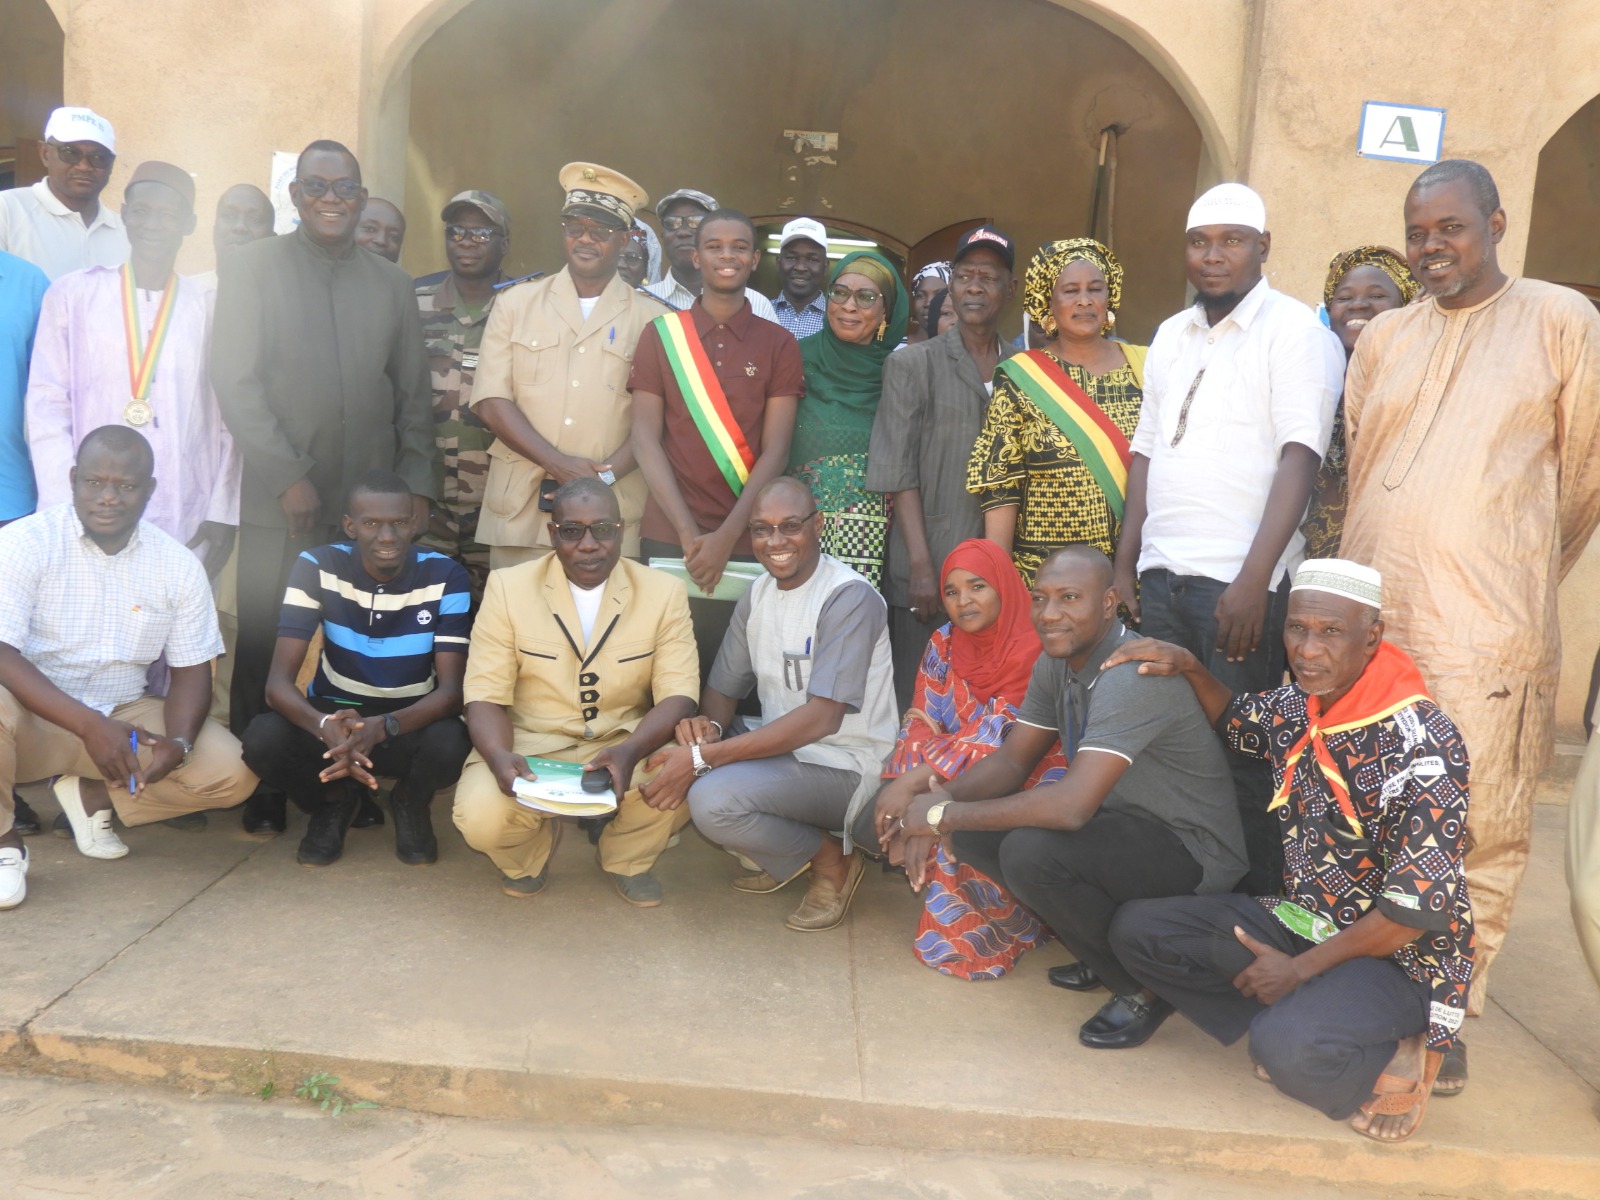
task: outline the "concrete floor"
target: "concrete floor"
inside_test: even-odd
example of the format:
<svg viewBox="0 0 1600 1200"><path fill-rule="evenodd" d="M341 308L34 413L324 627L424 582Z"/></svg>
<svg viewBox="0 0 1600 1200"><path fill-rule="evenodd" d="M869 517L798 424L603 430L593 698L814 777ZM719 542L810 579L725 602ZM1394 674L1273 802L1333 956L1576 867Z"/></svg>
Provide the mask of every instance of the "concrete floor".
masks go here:
<svg viewBox="0 0 1600 1200"><path fill-rule="evenodd" d="M89 862L57 838L33 838L29 902L8 915L0 957L0 1068L245 1095L272 1081L281 1095L312 1070L340 1074L349 1094L420 1112L764 1139L797 1136L888 1152L1073 1156L1147 1170L1209 1173L1268 1186L1292 1178L1295 1196L1326 1182L1399 1194L1600 1196L1600 999L1575 947L1561 872L1564 807L1539 807L1533 858L1508 947L1495 971L1490 1012L1469 1026L1474 1081L1462 1098L1434 1102L1422 1132L1403 1149L1372 1145L1251 1079L1242 1047L1220 1048L1178 1019L1140 1051L1096 1054L1077 1045L1074 1030L1104 999L1050 989L1042 973L1067 957L1057 946L1036 952L1009 979L972 985L923 968L908 949L917 905L898 878L870 872L846 926L826 934L794 935L781 924L799 894L745 897L727 888L734 861L688 832L658 867L668 898L658 910L632 910L615 896L582 837L568 836L552 866L549 892L527 901L501 895L490 863L464 848L441 813L441 863L419 870L394 861L390 829L352 831L345 861L317 872L293 864L297 831L268 843L244 837L233 814L217 814L203 835L150 827L126 834L134 853L114 863Z"/></svg>

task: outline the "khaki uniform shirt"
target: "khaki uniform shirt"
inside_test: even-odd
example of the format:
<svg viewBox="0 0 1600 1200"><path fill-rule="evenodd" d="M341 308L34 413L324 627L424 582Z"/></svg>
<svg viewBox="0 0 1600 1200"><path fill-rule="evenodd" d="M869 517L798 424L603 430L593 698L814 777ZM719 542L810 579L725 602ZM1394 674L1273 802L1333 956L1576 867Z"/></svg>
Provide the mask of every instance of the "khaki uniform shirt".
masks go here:
<svg viewBox="0 0 1600 1200"><path fill-rule="evenodd" d="M584 320L570 272L564 268L556 275L509 288L497 298L483 336L471 403L474 408L486 397L511 398L535 430L562 453L604 463L628 442L631 429L631 399L626 386L636 343L650 320L669 311L666 306L631 288L618 276L609 281L588 319ZM489 448L489 471L477 539L487 546L548 547L547 514L537 507L544 470L497 439ZM617 481L615 489L627 529L622 553L635 556L647 492L643 474L635 471Z"/></svg>
<svg viewBox="0 0 1600 1200"><path fill-rule="evenodd" d="M699 699L699 660L683 581L621 558L608 578L589 638L585 639L567 578L556 554L492 572L474 627L464 682L464 701L504 705L513 727L513 748L520 754L548 757L576 746L590 745L597 751L629 735L655 704L673 695Z"/></svg>

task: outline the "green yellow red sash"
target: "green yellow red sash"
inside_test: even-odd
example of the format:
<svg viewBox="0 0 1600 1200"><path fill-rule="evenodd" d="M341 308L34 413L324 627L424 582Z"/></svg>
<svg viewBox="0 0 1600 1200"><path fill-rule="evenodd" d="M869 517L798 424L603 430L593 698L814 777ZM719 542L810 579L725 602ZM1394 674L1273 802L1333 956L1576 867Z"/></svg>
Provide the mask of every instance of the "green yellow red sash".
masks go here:
<svg viewBox="0 0 1600 1200"><path fill-rule="evenodd" d="M657 317L654 323L685 404L713 459L735 496L741 494L757 459L733 415L725 393L712 368L689 311L680 311Z"/></svg>
<svg viewBox="0 0 1600 1200"><path fill-rule="evenodd" d="M1102 490L1115 519L1122 520L1131 452L1128 440L1111 420L1057 362L1043 351L1030 349L1001 362L1000 370L1068 438Z"/></svg>
<svg viewBox="0 0 1600 1200"><path fill-rule="evenodd" d="M178 288L176 274L169 277L153 325L148 345L144 344L139 325L132 269L126 263L119 268L120 274L123 316L130 382L131 397L135 400L145 400L148 396L157 362L170 326Z"/></svg>

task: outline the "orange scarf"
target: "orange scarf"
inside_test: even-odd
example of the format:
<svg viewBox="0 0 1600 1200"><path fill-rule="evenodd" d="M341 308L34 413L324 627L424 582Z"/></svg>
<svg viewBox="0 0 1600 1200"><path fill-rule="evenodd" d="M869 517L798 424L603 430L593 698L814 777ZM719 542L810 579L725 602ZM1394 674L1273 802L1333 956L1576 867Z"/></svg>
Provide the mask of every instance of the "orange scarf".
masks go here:
<svg viewBox="0 0 1600 1200"><path fill-rule="evenodd" d="M1428 696L1426 685L1409 655L1385 640L1351 689L1323 714L1319 697L1309 694L1306 699L1308 730L1290 751L1284 765L1282 779L1269 806L1269 812L1287 803L1296 766L1309 745L1335 801L1358 836L1364 836L1348 787L1326 745L1325 736L1351 731L1380 721Z"/></svg>

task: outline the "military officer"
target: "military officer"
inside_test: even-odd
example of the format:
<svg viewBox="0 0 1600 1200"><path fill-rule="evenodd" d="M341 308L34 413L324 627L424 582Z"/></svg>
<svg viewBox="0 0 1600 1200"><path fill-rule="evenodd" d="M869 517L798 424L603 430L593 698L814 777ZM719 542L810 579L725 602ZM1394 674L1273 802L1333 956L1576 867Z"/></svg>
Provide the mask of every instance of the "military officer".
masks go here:
<svg viewBox="0 0 1600 1200"><path fill-rule="evenodd" d="M470 406L482 338L500 286L508 281L501 269L509 244L509 219L502 201L484 190L466 190L455 195L443 209L444 245L449 271L417 281L416 292L431 373L435 450L434 468L438 499L430 525L418 543L452 557L467 570L474 604L480 602L490 563L489 549L477 540L479 513L489 469L489 448L495 437Z"/></svg>
<svg viewBox="0 0 1600 1200"><path fill-rule="evenodd" d="M614 486L626 529L623 553L634 557L647 490L629 446L632 407L627 384L634 349L642 330L668 307L629 286L616 272L617 260L628 240L635 210L649 202L646 192L631 179L600 165L572 162L558 174L566 194L561 216L566 265L555 275L507 288L496 302L484 330L470 408L496 436L489 450L489 471L478 526L478 541L490 547L490 565L497 569L546 555L550 551L549 508L555 488L574 479L591 476Z"/></svg>

